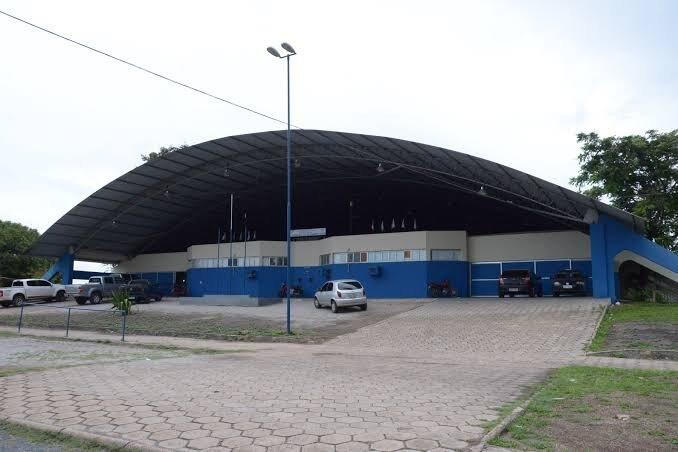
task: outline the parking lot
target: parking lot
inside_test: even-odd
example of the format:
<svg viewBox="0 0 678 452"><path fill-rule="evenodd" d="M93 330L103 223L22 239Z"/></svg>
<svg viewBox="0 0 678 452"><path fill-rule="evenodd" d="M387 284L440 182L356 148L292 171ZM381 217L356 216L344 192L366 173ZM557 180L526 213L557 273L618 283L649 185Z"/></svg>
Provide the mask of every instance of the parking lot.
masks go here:
<svg viewBox="0 0 678 452"><path fill-rule="evenodd" d="M310 299L292 299L292 328L295 333L291 338L283 334L286 323L286 303L255 307L181 305L177 298L167 298L159 302L134 305L133 314L127 317L126 326L127 334L142 334L239 340L271 341L320 342L358 329L431 302L425 299L377 300L371 302L367 311L363 312L355 308L348 308L335 315L328 308L316 309ZM61 303L49 303L25 307L22 325L27 328L65 329L66 308L71 307L70 328L74 330L86 330L113 333L122 331L121 317L111 312L111 303L80 306L71 301ZM16 308L0 309L0 325L13 327L17 324L20 309Z"/></svg>
<svg viewBox="0 0 678 452"><path fill-rule="evenodd" d="M569 299L518 299L508 302L495 299L458 299L425 303L319 345L253 344L249 352L130 360L113 364L96 364L7 377L0 388L1 416L34 422L71 433L83 432L131 446L228 450L280 451L449 450L465 449L477 442L484 432L484 424L498 417L498 407L519 397L527 387L545 377L549 370L583 355L582 347L592 335L605 301L573 298Z"/></svg>

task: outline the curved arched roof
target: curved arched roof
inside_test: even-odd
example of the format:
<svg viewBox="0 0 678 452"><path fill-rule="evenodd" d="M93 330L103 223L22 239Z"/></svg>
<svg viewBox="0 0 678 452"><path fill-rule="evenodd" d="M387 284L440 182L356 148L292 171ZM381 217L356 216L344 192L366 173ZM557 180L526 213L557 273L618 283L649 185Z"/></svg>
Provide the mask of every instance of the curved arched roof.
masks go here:
<svg viewBox="0 0 678 452"><path fill-rule="evenodd" d="M587 230L587 218L594 212L604 213L641 230L645 227L643 220L628 213L523 172L480 158L438 147L386 137L318 130L293 130L293 172L293 227L326 227L329 235L370 232L375 223L378 232L383 221L388 231L392 224L410 229L416 220L418 229L462 229L474 234L567 229ZM187 147L141 165L103 187L78 204L47 230L32 249L29 254L57 257L72 249L78 259L108 262L120 261L140 253L179 251L192 244L217 242L218 229L224 230L228 223L228 194L235 193L235 238L246 222L248 231L257 231L257 240L283 240L285 236L286 131L269 131L221 138Z"/></svg>

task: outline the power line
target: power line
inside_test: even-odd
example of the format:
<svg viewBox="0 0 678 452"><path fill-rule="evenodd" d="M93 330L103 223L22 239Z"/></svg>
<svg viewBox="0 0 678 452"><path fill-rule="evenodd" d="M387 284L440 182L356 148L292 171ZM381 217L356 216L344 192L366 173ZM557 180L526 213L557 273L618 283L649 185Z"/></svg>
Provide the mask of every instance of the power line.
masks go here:
<svg viewBox="0 0 678 452"><path fill-rule="evenodd" d="M66 41L117 61L172 83L228 104L246 111L282 124L287 125L287 122L224 98L192 86L141 66L103 51L50 30L1 10L0 13L12 19ZM293 125L291 126L299 129L299 127Z"/></svg>
<svg viewBox="0 0 678 452"><path fill-rule="evenodd" d="M60 34L4 11L0 9L0 13L12 19L66 41L114 60L162 79L169 82L230 105L281 124L287 125L287 122L245 106L197 88L141 66L103 51ZM364 153L369 152L357 147L330 139L332 143L352 151ZM418 171L419 174L436 180L428 171L441 172L429 168L427 171ZM305 131L300 126L290 125L301 132ZM458 178L461 176L453 176Z"/></svg>

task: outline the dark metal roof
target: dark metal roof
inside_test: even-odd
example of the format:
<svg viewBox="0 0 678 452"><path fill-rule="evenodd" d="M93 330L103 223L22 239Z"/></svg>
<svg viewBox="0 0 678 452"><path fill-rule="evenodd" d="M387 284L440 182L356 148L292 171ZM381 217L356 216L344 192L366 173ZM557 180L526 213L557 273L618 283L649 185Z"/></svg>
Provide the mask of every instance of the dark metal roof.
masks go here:
<svg viewBox="0 0 678 452"><path fill-rule="evenodd" d="M383 221L388 231L394 221L399 231L404 221L410 230L416 218L418 230L464 229L471 234L570 229L587 230L585 217L598 212L607 214L639 231L645 229L643 219L539 178L488 160L433 146L385 137L317 130L293 130L294 181L293 227L327 227L329 235L371 232L373 223L379 233ZM187 147L141 165L103 187L74 207L42 235L29 254L58 257L71 249L80 260L116 262L141 253L180 251L194 243L216 243L218 228L225 229L228 219L228 194L235 193L235 239L246 222L248 231L257 231L257 240L283 240L285 236L286 131L271 131L222 138ZM384 171L375 170L380 163Z"/></svg>

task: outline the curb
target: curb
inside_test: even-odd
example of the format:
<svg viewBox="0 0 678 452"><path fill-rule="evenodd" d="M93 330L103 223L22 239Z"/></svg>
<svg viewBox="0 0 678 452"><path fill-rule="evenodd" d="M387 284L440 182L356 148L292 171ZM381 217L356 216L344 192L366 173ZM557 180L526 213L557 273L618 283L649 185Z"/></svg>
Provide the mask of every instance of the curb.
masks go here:
<svg viewBox="0 0 678 452"><path fill-rule="evenodd" d="M600 325L605 317L606 314L608 309L611 304L610 303L606 303L603 308L602 314L600 316L597 322L592 334L588 340L586 345L584 348L584 355L587 356L589 352L587 349L591 345L593 340L595 337L600 326Z"/></svg>
<svg viewBox="0 0 678 452"><path fill-rule="evenodd" d="M508 427L519 415L523 413L525 409L533 399L534 396L531 396L514 409L500 422L482 437L479 443L470 449L477 452L484 450L487 446L487 443L495 438L505 431Z"/></svg>
<svg viewBox="0 0 678 452"><path fill-rule="evenodd" d="M29 428L46 432L66 435L98 443L120 449L133 449L148 452L166 452L172 449L169 449L133 441L129 441L119 438L112 437L89 432L84 430L73 429L68 427L57 427L53 425L11 417L12 416L3 416L0 419L9 423Z"/></svg>

